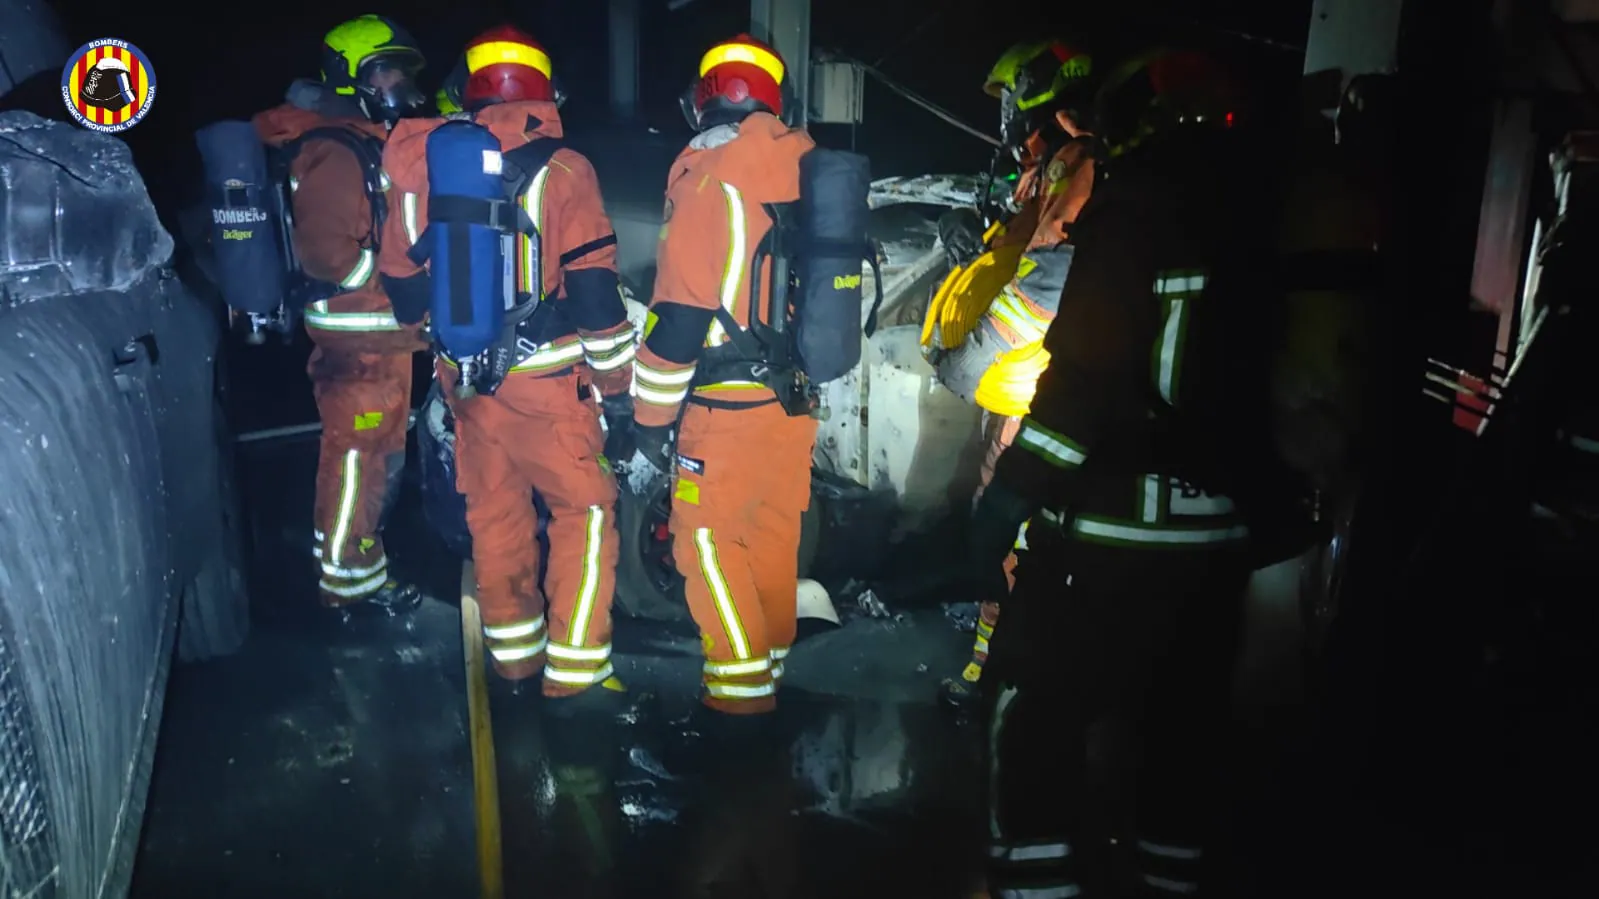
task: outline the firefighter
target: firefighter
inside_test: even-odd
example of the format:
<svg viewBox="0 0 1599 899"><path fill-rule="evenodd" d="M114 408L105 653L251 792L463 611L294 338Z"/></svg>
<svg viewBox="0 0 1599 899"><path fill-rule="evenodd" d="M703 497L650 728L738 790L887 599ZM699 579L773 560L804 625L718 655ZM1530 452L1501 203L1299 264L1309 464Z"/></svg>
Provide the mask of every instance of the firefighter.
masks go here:
<svg viewBox="0 0 1599 899"><path fill-rule="evenodd" d="M809 415L790 415L774 390L758 381L759 365L744 361L742 375L715 364L714 356L743 342L750 331L751 279L765 274L750 271L753 255L773 225L766 206L799 199L799 158L815 147L808 134L785 124L785 63L774 50L744 34L711 48L701 59L698 81L685 99L685 113L699 132L672 165L658 250L658 272L645 339L636 360L637 452L629 466L630 488L642 493L672 474L670 526L677 569L685 576L688 605L702 633L704 704L713 710L737 715L773 711L784 662L796 633L797 560L801 517L810 500L809 472L817 422ZM766 309L770 284L764 282L755 299Z"/></svg>
<svg viewBox="0 0 1599 899"><path fill-rule="evenodd" d="M1094 895L1080 880L1082 857L1105 843L1083 832L1085 733L1104 717L1131 719L1141 739L1134 874L1143 896L1196 895L1206 851L1204 838L1227 714L1243 590L1255 565L1251 535L1268 507L1265 474L1273 470L1266 370L1270 336L1258 329L1251 304L1257 298L1269 199L1234 122L1231 84L1205 56L1159 51L1136 59L1108 76L1096 104L1096 121L1108 146L1107 174L1084 209L1077 227L1080 253L1044 343L1051 356L1014 443L1004 451L974 512L968 553L975 581L998 596L1005 591L1002 563L1025 521L1027 546L993 638L983 684L989 713L990 891L1038 890L1040 895Z"/></svg>
<svg viewBox="0 0 1599 899"><path fill-rule="evenodd" d="M1093 191L1096 141L1090 132L1088 102L1092 100L1093 58L1058 40L1017 44L1002 54L985 81L984 91L1000 101L1002 151L1013 154L1022 168L1011 200L1017 210L1006 223L995 225L988 239L988 258L955 259L966 268L991 262L1012 276L996 297L984 289L986 277L958 282L972 291L968 296L948 296L949 304L981 303L986 309L977 332L969 336L967 351L985 360L973 398L983 407L988 444L974 505L992 476L995 461L1015 437L1047 355L1041 346L1074 251L1069 229ZM944 679L941 694L950 705L966 706L978 697L977 687L998 613L998 596L980 599L972 657L958 677ZM971 245L958 224L942 235L946 246ZM1011 582L1016 559L1014 553L1005 559L1007 582Z"/></svg>
<svg viewBox="0 0 1599 899"><path fill-rule="evenodd" d="M536 312L505 331L502 357L509 366L491 382L461 381L462 364L440 348L436 369L456 421L458 488L466 499L487 646L498 674L515 682L543 672L543 693L549 697L603 696L623 690L611 663L611 611L619 542L612 512L616 496L601 415L615 446L631 432L633 335L618 286L615 239L590 162L563 143L548 54L533 37L511 26L497 26L474 38L467 46L463 109L498 140L501 150L491 161L507 180L536 237L518 233L514 259L518 306ZM384 283L411 320L439 304L437 288L454 302L455 285L436 283L411 255L428 232L429 185L432 138L445 120L408 122L395 132L385 154L385 168L396 184L381 266ZM542 496L550 509L548 567L541 575L531 490ZM435 313L431 324L437 339L447 325ZM512 262L498 257L483 264L491 268ZM481 152L464 165L487 165ZM442 223L462 221L454 208ZM597 406L589 384L602 396Z"/></svg>
<svg viewBox="0 0 1599 899"><path fill-rule="evenodd" d="M321 602L337 609L370 602L395 613L416 606L421 592L391 577L381 535L383 522L401 483L412 382L412 354L426 346L414 324L399 324L376 274L377 215L365 189L368 179L382 179L378 146L402 117L413 114L424 102L413 81L424 60L412 36L389 18L366 14L336 26L325 36L320 83L299 80L289 90L288 103L255 116L255 128L269 148L299 147L290 167L295 249L306 274L336 286L336 294L308 305L304 319L314 346L308 368L323 428L316 484L314 554L319 560ZM325 130L330 127L343 130L342 139L324 138ZM369 154L357 151L370 142Z"/></svg>

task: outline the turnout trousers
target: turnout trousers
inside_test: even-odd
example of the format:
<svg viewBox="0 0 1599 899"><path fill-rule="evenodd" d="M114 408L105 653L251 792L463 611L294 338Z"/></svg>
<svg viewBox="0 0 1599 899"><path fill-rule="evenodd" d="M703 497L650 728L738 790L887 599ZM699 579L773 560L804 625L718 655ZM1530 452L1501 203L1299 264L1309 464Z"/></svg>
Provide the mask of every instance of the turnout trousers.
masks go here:
<svg viewBox="0 0 1599 899"><path fill-rule="evenodd" d="M1106 835L1084 833L1087 728L1104 718L1130 724L1138 740L1135 879L1141 897L1198 896L1210 815L1214 810L1225 739L1243 593L1251 572L1243 543L1183 547L1107 545L1068 535L1035 519L1001 625L996 629L985 674L989 811L988 887L992 896L1055 899L1086 895L1080 872L1081 856L1103 846Z"/></svg>
<svg viewBox="0 0 1599 899"><path fill-rule="evenodd" d="M617 486L603 452L603 436L595 403L581 388L577 373L542 375L512 372L493 396L480 395L464 400L453 398L457 370L440 360L437 370L456 421L457 488L465 497L487 647L497 672L516 681L543 671L543 692L549 696L572 696L611 677L611 612L619 550L614 514ZM532 491L537 491L550 509L548 569L541 574Z"/></svg>
<svg viewBox="0 0 1599 899"><path fill-rule="evenodd" d="M1012 443L1020 429L1022 418L1001 416L984 411L985 435L988 439L988 445L980 470L980 483L972 498L974 508L992 477L999 457ZM964 680L973 683L978 681L988 656L989 644L999 617L999 597L979 597L979 614L971 659L962 674ZM1017 556L1014 550L1003 562L1008 585L1014 587Z"/></svg>
<svg viewBox="0 0 1599 899"><path fill-rule="evenodd" d="M331 342L314 347L307 367L322 425L314 508L314 554L320 565L319 593L323 604L334 607L360 602L383 588L388 579L388 562L381 536L382 523L403 478L406 438L412 386L412 352L377 353L351 351Z"/></svg>
<svg viewBox="0 0 1599 899"><path fill-rule="evenodd" d="M689 608L702 634L704 703L714 710L736 714L773 711L786 657L795 636L798 556L802 515L809 506L811 457L817 422L809 417L789 417L777 403L738 409L710 408L690 401L680 428L669 525L675 563L684 578Z"/></svg>

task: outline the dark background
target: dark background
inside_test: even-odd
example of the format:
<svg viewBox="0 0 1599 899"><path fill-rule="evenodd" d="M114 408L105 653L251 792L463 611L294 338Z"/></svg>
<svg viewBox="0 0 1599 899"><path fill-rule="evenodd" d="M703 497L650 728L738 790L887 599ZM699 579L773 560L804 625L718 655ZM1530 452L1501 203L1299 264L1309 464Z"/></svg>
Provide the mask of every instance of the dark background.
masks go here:
<svg viewBox="0 0 1599 899"><path fill-rule="evenodd" d="M316 75L321 36L339 21L375 11L396 18L416 35L430 63L422 78L429 93L453 64L467 38L504 20L528 29L547 45L569 98L562 115L575 130L608 120L607 4L599 0L577 3L391 0L387 3L285 0L162 6L86 0L55 4L75 45L108 35L131 41L146 53L156 72L160 94L148 117L125 135L162 206L183 194L197 160L190 140L194 128L220 118L243 117L279 102L290 79ZM1002 49L1017 40L1053 30L1069 40L1082 34L1113 50L1168 37L1246 48L1259 83L1294 90L1308 21L1309 0L1124 0L1096 10L1073 4L1001 5L972 0L813 0L812 44L860 58L985 131L994 128L995 105L980 89L982 78ZM645 123L686 142L689 133L677 109L677 96L692 76L700 54L715 41L749 27L749 4L743 0L698 0L673 13L663 0L641 3L640 116ZM988 146L936 120L878 84L869 82L857 147L872 157L877 175L976 169L987 163ZM848 127L817 126L820 140L848 145ZM1228 36L1233 33L1256 35L1257 41Z"/></svg>
<svg viewBox="0 0 1599 899"><path fill-rule="evenodd" d="M1353 802L1355 815L1325 815L1334 856L1359 868L1390 860L1427 858L1426 874L1449 877L1472 869L1453 856L1417 856L1416 846L1446 843L1469 831L1472 860L1491 863L1512 839L1523 849L1537 842L1542 869L1583 857L1575 829L1556 841L1536 808L1539 797L1576 795L1535 745L1560 729L1526 730L1522 720L1538 711L1527 695L1481 675L1481 632L1500 627L1502 607L1482 594L1517 596L1530 588L1481 569L1494 541L1461 523L1446 531L1460 571L1439 579L1440 564L1387 586L1416 541L1417 521L1476 522L1438 494L1468 495L1481 484L1451 477L1453 453L1438 453L1433 419L1415 413L1420 358L1431 354L1482 371L1492 345L1493 317L1466 314L1472 249L1485 167L1489 98L1498 76L1486 0L1408 0L1401 53L1402 91L1391 291L1385 293L1390 361L1380 373L1392 398L1374 437L1379 457L1364 515L1376 524L1360 538L1368 553L1350 570L1346 594L1364 599L1340 611L1344 640L1326 679L1342 685L1330 705L1325 783L1314 797L1337 809ZM192 130L218 118L243 117L277 103L291 78L315 75L321 34L360 12L383 12L415 32L431 62L423 84L430 92L472 34L506 19L529 29L547 45L570 98L562 114L573 130L616 141L625 159L642 129L610 130L605 3L454 3L239 2L157 10L134 4L90 0L57 6L75 45L108 35L135 42L153 62L161 92L148 118L125 135L158 202L169 216L198 190ZM1297 120L1300 54L1309 24L1309 0L1115 0L1101 4L1002 4L980 0L813 0L812 44L861 58L985 132L995 128L994 102L980 91L982 77L1006 44L1051 32L1090 44L1102 58L1165 39L1218 45L1247 67L1263 108L1281 123ZM674 147L689 139L675 102L706 46L748 27L746 0L697 0L674 14L663 0L644 0L641 32L640 117ZM876 175L980 170L991 149L868 80L863 126L813 128L823 144L856 147L871 157ZM1381 775L1356 790L1365 766L1354 761L1380 734L1390 753ZM256 382L309 406L304 374L289 365L283 378ZM46 72L37 112L61 118L57 73ZM1496 775L1516 755L1518 775L1502 783ZM1560 736L1551 741L1572 749L1592 744ZM608 195L620 188L601 171ZM1392 896L1379 881L1368 894ZM1375 801L1383 790L1401 801Z"/></svg>
<svg viewBox="0 0 1599 899"><path fill-rule="evenodd" d="M322 35L344 20L370 11L390 16L414 33L428 61L421 84L430 97L472 35L507 20L529 31L547 47L568 99L561 112L570 139L595 162L608 203L648 208L659 202L670 160L692 135L677 105L706 48L749 27L748 0L697 0L673 13L665 0L641 0L638 121L614 122L609 101L608 2L572 3L392 0L381 4L343 0L259 0L152 7L99 0L52 3L73 46L112 36L139 46L156 72L158 97L144 120L123 134L168 228L178 240L177 266L185 271L186 235L196 234L203 195L193 131L218 119L243 118L280 103L292 79L317 76ZM1007 45L1052 34L1086 47L1107 67L1121 56L1163 42L1203 46L1232 61L1256 90L1255 106L1278 124L1293 124L1310 0L1124 0L1099 6L1068 4L999 5L981 0L812 0L812 48L857 58L984 132L997 130L997 104L981 90L985 75ZM875 176L984 171L992 146L947 124L868 77L862 125L814 125L811 131L821 144L868 154ZM303 375L309 340L299 333L292 344L245 348L235 339L226 354L235 429L241 432L314 422L317 418ZM33 77L4 102L64 121L57 69ZM428 385L427 361L419 356L416 402Z"/></svg>

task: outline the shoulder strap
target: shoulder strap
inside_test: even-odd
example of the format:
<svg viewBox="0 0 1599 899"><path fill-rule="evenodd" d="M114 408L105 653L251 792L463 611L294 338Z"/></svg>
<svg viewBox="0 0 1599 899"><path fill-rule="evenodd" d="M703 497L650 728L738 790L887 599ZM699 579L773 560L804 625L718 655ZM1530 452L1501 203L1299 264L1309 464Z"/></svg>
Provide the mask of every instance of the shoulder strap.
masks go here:
<svg viewBox="0 0 1599 899"><path fill-rule="evenodd" d="M502 159L505 164L503 174L508 199L518 203L535 177L549 165L555 153L566 146L563 140L556 138L538 138L502 154Z"/></svg>

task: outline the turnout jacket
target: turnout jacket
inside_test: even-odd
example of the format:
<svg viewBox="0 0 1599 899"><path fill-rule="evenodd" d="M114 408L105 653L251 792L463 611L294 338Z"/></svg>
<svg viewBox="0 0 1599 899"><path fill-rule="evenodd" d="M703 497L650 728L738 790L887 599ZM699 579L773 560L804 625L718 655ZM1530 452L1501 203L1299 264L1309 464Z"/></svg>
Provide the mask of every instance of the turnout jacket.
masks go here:
<svg viewBox="0 0 1599 899"><path fill-rule="evenodd" d="M519 250L515 268L520 290L537 293L549 305L518 329L518 352L510 374L554 375L585 364L604 396L624 395L630 390L635 340L620 291L616 270L616 236L603 206L596 175L587 158L568 147L558 149L518 200L539 231L541 243L536 265L528 266ZM420 320L429 304L430 290L426 273L406 255L427 227L428 180L426 154L427 136L448 119L406 119L396 125L385 148L384 167L393 184L379 268L401 320ZM473 120L489 129L499 140L504 153L539 139L560 139L564 133L553 102L523 101L492 105L473 114Z"/></svg>
<svg viewBox="0 0 1599 899"><path fill-rule="evenodd" d="M1267 259L1253 247L1259 230L1251 204L1228 201L1233 154L1220 137L1199 135L1178 145L1171 141L1119 160L1094 190L1072 230L1078 253L1043 344L1052 356L1015 441L996 464L995 482L1080 538L1133 546L1190 546L1238 541L1249 536L1241 506L1257 497L1251 474L1272 458L1267 410L1269 331L1258 307L1268 294L1257 274Z"/></svg>

